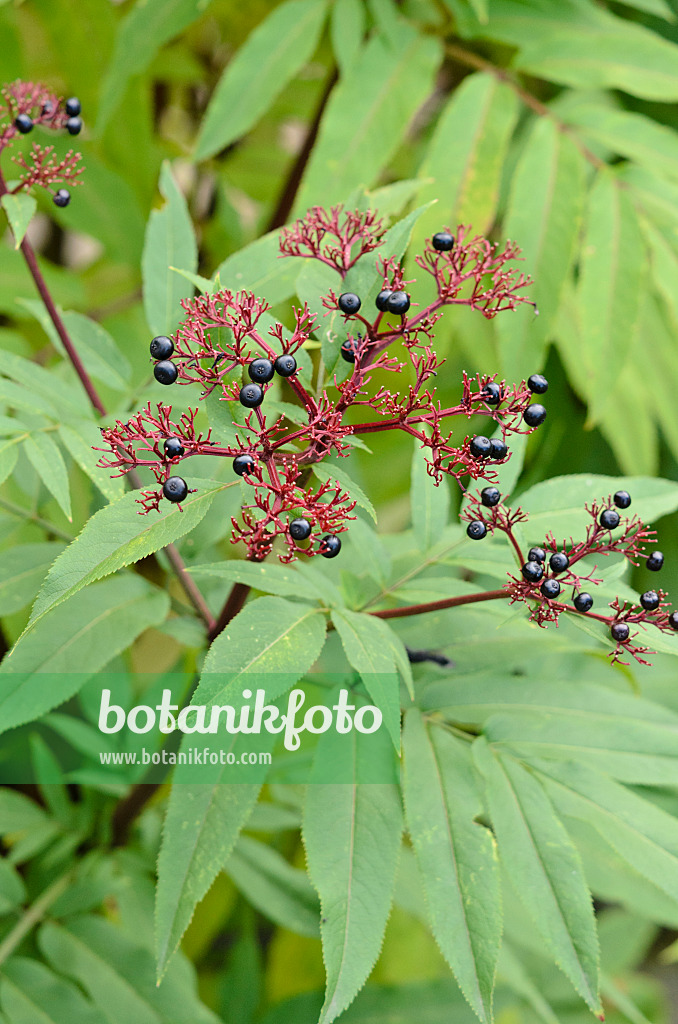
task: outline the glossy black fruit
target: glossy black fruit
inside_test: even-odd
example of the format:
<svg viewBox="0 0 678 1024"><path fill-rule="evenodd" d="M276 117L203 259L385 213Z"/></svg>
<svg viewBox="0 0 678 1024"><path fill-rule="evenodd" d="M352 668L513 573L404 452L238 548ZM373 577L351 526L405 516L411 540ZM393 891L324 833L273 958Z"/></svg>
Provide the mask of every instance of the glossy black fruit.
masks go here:
<svg viewBox="0 0 678 1024"><path fill-rule="evenodd" d="M556 574L564 572L569 567L569 557L563 552L556 552L549 558L549 565L552 571Z"/></svg>
<svg viewBox="0 0 678 1024"><path fill-rule="evenodd" d="M486 436L479 435L472 438L469 444L469 450L474 457L482 459L489 458L491 453L491 445L490 441Z"/></svg>
<svg viewBox="0 0 678 1024"><path fill-rule="evenodd" d="M561 591L561 585L557 580L550 578L543 581L541 585L540 590L543 596L548 599L554 599L558 597Z"/></svg>
<svg viewBox="0 0 678 1024"><path fill-rule="evenodd" d="M308 539L311 533L311 524L304 518L296 518L289 523L289 530L290 534L294 540L301 541Z"/></svg>
<svg viewBox="0 0 678 1024"><path fill-rule="evenodd" d="M534 547L529 550L527 558L528 558L528 561L534 561L544 563L546 558L546 553L544 549L540 547Z"/></svg>
<svg viewBox="0 0 678 1024"><path fill-rule="evenodd" d="M577 611L584 613L588 612L593 606L594 602L592 596L587 592L581 592L576 594L573 600L573 604Z"/></svg>
<svg viewBox="0 0 678 1024"><path fill-rule="evenodd" d="M544 394L548 389L548 381L542 374L532 374L527 381L527 387L532 393L539 394Z"/></svg>
<svg viewBox="0 0 678 1024"><path fill-rule="evenodd" d="M163 493L166 499L171 502L176 503L184 501L189 493L186 481L182 477L174 476L167 479L163 485Z"/></svg>
<svg viewBox="0 0 678 1024"><path fill-rule="evenodd" d="M600 525L606 529L613 530L619 525L620 517L618 513L613 509L606 509L601 514L599 518Z"/></svg>
<svg viewBox="0 0 678 1024"><path fill-rule="evenodd" d="M654 550L647 559L646 564L647 568L651 571L659 571L663 567L664 561L664 554L660 551Z"/></svg>
<svg viewBox="0 0 678 1024"><path fill-rule="evenodd" d="M643 609L650 611L656 610L660 602L659 594L655 590L650 590L640 595L639 602Z"/></svg>
<svg viewBox="0 0 678 1024"><path fill-rule="evenodd" d="M484 506L490 508L494 507L501 501L501 494L497 487L491 486L487 486L481 490L481 501Z"/></svg>
<svg viewBox="0 0 678 1024"><path fill-rule="evenodd" d="M349 292L340 295L338 299L338 305L340 310L347 315L353 315L359 312L361 305L361 299L357 294Z"/></svg>
<svg viewBox="0 0 678 1024"><path fill-rule="evenodd" d="M629 626L623 622L614 622L610 628L610 632L613 639L618 642L625 642L629 639L630 631Z"/></svg>
<svg viewBox="0 0 678 1024"><path fill-rule="evenodd" d="M533 403L527 407L523 415L523 419L526 424L531 427L536 427L542 424L546 418L547 412L544 406L537 403Z"/></svg>
<svg viewBox="0 0 678 1024"><path fill-rule="evenodd" d="M487 528L485 524L482 520L474 520L468 524L466 532L469 538L476 540L483 539L487 534Z"/></svg>
<svg viewBox="0 0 678 1024"><path fill-rule="evenodd" d="M244 453L235 457L232 464L234 472L239 476L243 476L249 473L255 465L255 461L252 455Z"/></svg>
<svg viewBox="0 0 678 1024"><path fill-rule="evenodd" d="M452 250L455 244L455 238L450 232L442 231L434 234L431 241L434 249L441 252Z"/></svg>
<svg viewBox="0 0 678 1024"><path fill-rule="evenodd" d="M178 438L168 438L163 445L165 454L170 458L176 458L185 454L185 449Z"/></svg>
<svg viewBox="0 0 678 1024"><path fill-rule="evenodd" d="M319 547L319 553L326 558L333 558L337 556L341 549L341 540L335 535L326 535L321 539Z"/></svg>
<svg viewBox="0 0 678 1024"><path fill-rule="evenodd" d="M677 632L678 632L678 611L673 611L668 617L667 621L670 628Z"/></svg>
<svg viewBox="0 0 678 1024"><path fill-rule="evenodd" d="M65 103L65 110L69 117L77 117L81 112L81 101L76 97L69 97Z"/></svg>
<svg viewBox="0 0 678 1024"><path fill-rule="evenodd" d="M342 344L340 352L343 359L350 363L355 363L357 353L356 351L359 343L357 339L349 338Z"/></svg>
<svg viewBox="0 0 678 1024"><path fill-rule="evenodd" d="M274 365L275 371L281 376L287 378L292 376L297 371L297 363L294 357L289 354L284 354L276 358Z"/></svg>
<svg viewBox="0 0 678 1024"><path fill-rule="evenodd" d="M497 405L501 400L502 395L500 386L496 382L490 381L482 388L481 396L487 405Z"/></svg>
<svg viewBox="0 0 678 1024"><path fill-rule="evenodd" d="M242 405L247 408L256 408L262 404L264 397L264 391L257 383L246 383L240 390L239 395L239 400Z"/></svg>
<svg viewBox="0 0 678 1024"><path fill-rule="evenodd" d="M65 126L69 134L74 136L79 134L81 132L83 125L82 119L79 117L70 117L67 121Z"/></svg>
<svg viewBox="0 0 678 1024"><path fill-rule="evenodd" d="M157 381L164 385L170 385L174 383L178 376L178 368L171 360L163 360L156 363L154 370L154 376Z"/></svg>
<svg viewBox="0 0 678 1024"><path fill-rule="evenodd" d="M275 372L273 364L269 359L263 358L259 358L252 361L248 366L248 374L251 380L259 384L268 383L273 377Z"/></svg>
<svg viewBox="0 0 678 1024"><path fill-rule="evenodd" d="M490 458L495 461L502 461L508 454L508 448L505 442L498 438L494 438L490 440Z"/></svg>
<svg viewBox="0 0 678 1024"><path fill-rule="evenodd" d="M375 305L380 312L388 312L388 301L393 293L390 289L383 289L377 296L375 300Z"/></svg>
<svg viewBox="0 0 678 1024"><path fill-rule="evenodd" d="M166 360L170 358L174 351L174 342L167 336L161 336L154 337L149 345L151 357L157 360Z"/></svg>
<svg viewBox="0 0 678 1024"><path fill-rule="evenodd" d="M53 202L57 207L64 208L70 203L71 195L67 189L62 188L57 191L53 197Z"/></svg>
<svg viewBox="0 0 678 1024"><path fill-rule="evenodd" d="M613 499L615 506L624 510L630 507L632 500L630 495L627 491L619 490L614 494Z"/></svg>
<svg viewBox="0 0 678 1024"><path fill-rule="evenodd" d="M33 128L34 124L32 119L28 114L22 113L17 116L14 121L14 125L21 134L28 134Z"/></svg>
<svg viewBox="0 0 678 1024"><path fill-rule="evenodd" d="M544 567L542 563L537 561L528 561L523 566L521 570L524 579L530 582L537 582L542 579L544 572Z"/></svg>
<svg viewBox="0 0 678 1024"><path fill-rule="evenodd" d="M410 297L405 291L399 290L391 293L387 301L387 311L396 315L405 315L410 307Z"/></svg>

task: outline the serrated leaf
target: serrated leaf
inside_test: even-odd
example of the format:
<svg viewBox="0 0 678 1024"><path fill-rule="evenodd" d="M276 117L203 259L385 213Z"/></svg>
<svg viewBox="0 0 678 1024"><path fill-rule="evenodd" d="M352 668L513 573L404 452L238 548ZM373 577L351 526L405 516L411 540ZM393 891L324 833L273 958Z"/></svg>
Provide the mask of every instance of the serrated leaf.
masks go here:
<svg viewBox="0 0 678 1024"><path fill-rule="evenodd" d="M150 329L156 334L169 334L174 330L182 315L180 300L187 296L187 287L175 270L181 268L191 272L196 272L198 258L196 241L185 198L176 183L169 162L165 161L162 166L159 183L159 189L166 202L162 209L152 211L147 225L142 260L143 292L144 309Z"/></svg>
<svg viewBox="0 0 678 1024"><path fill-rule="evenodd" d="M126 575L96 584L54 607L41 616L30 636L18 641L0 667L0 732L36 718L68 699L95 673L104 668L113 658L124 650L148 627L157 625L165 619L169 610L169 596L137 576Z"/></svg>
<svg viewBox="0 0 678 1024"><path fill-rule="evenodd" d="M194 157L196 161L204 160L244 135L265 113L288 83L310 59L314 52L325 20L327 6L324 0L288 0L274 8L265 20L261 21L227 66L210 101L198 138Z"/></svg>
<svg viewBox="0 0 678 1024"><path fill-rule="evenodd" d="M241 582L266 593L283 597L296 597L308 599L327 599L330 592L325 593L306 577L302 576L291 566L251 562L243 560L234 560L192 566L190 570L191 574L213 576L236 582Z"/></svg>
<svg viewBox="0 0 678 1024"><path fill-rule="evenodd" d="M419 441L415 440L412 464L410 498L413 527L421 551L427 551L437 542L448 523L450 502L449 490L445 477L438 486L428 473L425 458L426 453Z"/></svg>
<svg viewBox="0 0 678 1024"><path fill-rule="evenodd" d="M62 424L59 428L59 437L74 460L97 487L103 496L110 501L116 501L124 492L124 481L122 477L110 477L111 470L107 470L98 466L98 453L93 449L101 443L100 431L95 424L87 420L81 420Z"/></svg>
<svg viewBox="0 0 678 1024"><path fill-rule="evenodd" d="M612 109L600 103L583 103L574 105L565 113L566 121L581 131L582 135L599 143L618 155L634 160L641 166L646 166L652 172L667 176L675 181L678 177L678 139L674 130L642 114L624 110Z"/></svg>
<svg viewBox="0 0 678 1024"><path fill-rule="evenodd" d="M370 758L375 756L373 747L377 734L368 738L354 731L351 744L340 744L332 733L322 734L317 749L317 759L351 758L341 774L356 781L341 784L311 783L307 788L302 830L310 878L319 894L321 903L321 933L327 978L325 1000L318 1024L331 1024L353 1000L365 982L378 956L391 905L402 827L402 812L398 787L387 784L365 784L360 782L360 744L370 743Z"/></svg>
<svg viewBox="0 0 678 1024"><path fill-rule="evenodd" d="M248 901L266 917L282 927L297 934L316 938L319 933L319 908L317 896L305 871L295 868L275 849L248 836L241 836L232 853L224 865L225 872Z"/></svg>
<svg viewBox="0 0 678 1024"><path fill-rule="evenodd" d="M312 468L315 476L322 482L336 482L340 485L342 490L346 491L351 499L356 501L358 506L366 510L376 524L377 519L376 512L371 502L360 486L355 482L344 469L333 463L331 464L313 464Z"/></svg>
<svg viewBox="0 0 678 1024"><path fill-rule="evenodd" d="M508 208L502 227L504 236L519 241L524 261L520 271L530 274L535 282L528 292L530 299L536 302L539 315L527 303L499 317L495 320L503 374L510 380L524 378L541 366L545 347L551 336L553 322L574 257L580 228L586 188L586 166L584 158L575 143L550 120L544 118L537 120L521 154L513 176Z"/></svg>
<svg viewBox="0 0 678 1024"><path fill-rule="evenodd" d="M37 200L27 192L20 192L14 195L6 192L2 197L1 201L11 227L15 242L14 249L19 249L31 220L37 208Z"/></svg>
<svg viewBox="0 0 678 1024"><path fill-rule="evenodd" d="M396 750L400 751L400 715L399 680L389 626L376 617L343 609L332 609L332 620L341 640L348 661L360 675L371 698L382 713L384 723L393 741Z"/></svg>
<svg viewBox="0 0 678 1024"><path fill-rule="evenodd" d="M577 852L539 781L515 760L496 756L483 738L472 744L476 763L485 778L487 802L500 857L550 954L594 1012L602 1013L598 992L598 947L592 903Z"/></svg>
<svg viewBox="0 0 678 1024"><path fill-rule="evenodd" d="M417 34L405 21L397 23L400 45L392 46L380 35L374 35L360 51L349 76L340 81L333 91L321 122L318 138L301 184L294 209L295 215L300 215L317 201L327 206L343 200L356 186L372 184L398 147L414 114L431 90L435 73L440 60L440 44L434 37Z"/></svg>
<svg viewBox="0 0 678 1024"><path fill-rule="evenodd" d="M252 291L258 296L265 296L272 306L284 301L295 294L295 285L299 272L299 261L289 257L281 258L279 245L280 232L274 231L263 236L227 258L217 269L215 276L221 282L220 286L228 288L233 291L244 290Z"/></svg>
<svg viewBox="0 0 678 1024"><path fill-rule="evenodd" d="M49 567L64 548L64 544L56 541L31 544L24 544L12 547L0 553L0 615L7 615L16 612L32 601Z"/></svg>
<svg viewBox="0 0 678 1024"><path fill-rule="evenodd" d="M514 92L494 76L482 73L470 76L455 89L441 113L419 171L419 177L432 180L420 193L422 201L439 200L438 205L423 218L417 229L416 238L418 247L424 238L447 224L454 228L458 223L471 224L474 233L487 231L494 220L499 194L502 165L518 114L518 103Z"/></svg>
<svg viewBox="0 0 678 1024"><path fill-rule="evenodd" d="M4 1010L9 1016L10 1024L100 1024L101 1018L98 1009L88 1001L76 986L55 974L44 965L34 960L22 957L14 957L4 966L0 984L0 1001Z"/></svg>
<svg viewBox="0 0 678 1024"><path fill-rule="evenodd" d="M56 500L68 520L72 521L68 475L63 457L58 446L48 434L37 430L29 436L24 443L24 450L33 467L44 484Z"/></svg>
<svg viewBox="0 0 678 1024"><path fill-rule="evenodd" d="M469 752L460 742L442 728L426 724L418 710L411 710L406 717L403 737L404 791L407 825L420 867L433 933L465 996L482 1022L492 1020L492 992L502 933L501 892L491 833L474 820L482 809Z"/></svg>
<svg viewBox="0 0 678 1024"><path fill-rule="evenodd" d="M154 552L188 533L202 520L215 496L232 485L199 480L197 494L190 494L182 505L183 511L173 507L146 516L140 515L136 495L131 491L98 512L88 521L80 534L59 557L51 568L36 601L26 632L30 632L47 612L87 585Z"/></svg>

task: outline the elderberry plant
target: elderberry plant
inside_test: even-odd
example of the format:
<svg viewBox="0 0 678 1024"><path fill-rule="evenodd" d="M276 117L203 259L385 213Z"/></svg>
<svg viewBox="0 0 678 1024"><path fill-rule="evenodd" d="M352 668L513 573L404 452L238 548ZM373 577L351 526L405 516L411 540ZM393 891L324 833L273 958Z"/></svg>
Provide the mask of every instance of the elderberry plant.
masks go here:
<svg viewBox="0 0 678 1024"><path fill-rule="evenodd" d="M233 518L233 543L244 543L249 561L261 562L275 551L282 563L315 556L337 558L357 505L349 487L331 476L319 485L309 482L310 470L332 454L348 459L351 439L378 432L399 431L414 438L436 487L452 476L467 497L461 514L469 539L481 541L489 534L505 534L519 562L501 590L475 594L473 601L500 599L526 604L538 626L557 625L562 612L584 614L607 625L613 643L611 661L622 661L624 653L644 664L651 645L646 626L670 635L678 631L678 612L672 610L663 590L650 602L645 593L638 603L615 597L607 614L592 610L594 601L584 585L604 582L588 560L617 553L636 567L642 559L650 570L661 569L664 555L648 547L656 542L656 534L635 515L621 515L632 503L625 490L585 505L591 521L582 540L557 539L552 532L525 556L515 528L529 519L520 507L512 508L496 486L498 466L509 462L511 437L533 433L546 420L547 408L534 398L546 394L549 382L538 372L515 384L488 374L464 375L459 403L443 408L433 383L444 362L435 351L435 329L445 307L463 305L491 320L531 301L524 292L532 281L515 266L521 250L511 241L501 248L460 224L454 235L447 227L434 234L414 263L434 281L436 298L420 310L396 256L376 256L377 293L371 310L359 294L336 287L321 298L326 313L294 306L292 331L268 316L270 305L252 292L221 289L182 301L184 317L173 337L158 335L149 343L156 381L163 385L199 385L202 399L215 394L220 402L239 403L247 412L231 444L221 444L207 431L196 430L197 407L176 417L170 404L149 405L129 419L101 430L106 452L98 464L121 475L141 469L150 470L159 485L140 494L141 516L158 511L163 500L180 506L192 492L178 468L195 454L228 459L247 490L239 519ZM384 242L385 228L375 212L345 211L340 204L328 211L316 206L281 235L279 256L314 260L335 270L342 284L359 261L367 261ZM333 341L349 371L320 376L315 391L300 379L297 357L310 344L322 318L336 312L342 317L345 338ZM276 374L285 381L298 414L266 412L265 396ZM482 415L495 435L461 433L453 421L467 421ZM378 374L408 377L400 390L372 380ZM423 606L382 611L383 618L428 611ZM432 602L431 610L465 601ZM472 490L481 478L486 486Z"/></svg>

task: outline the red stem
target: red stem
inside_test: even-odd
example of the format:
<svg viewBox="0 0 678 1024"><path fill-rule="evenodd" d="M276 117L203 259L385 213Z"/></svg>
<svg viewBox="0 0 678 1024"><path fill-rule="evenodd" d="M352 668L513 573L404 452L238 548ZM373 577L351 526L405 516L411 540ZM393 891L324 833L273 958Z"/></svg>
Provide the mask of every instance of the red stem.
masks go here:
<svg viewBox="0 0 678 1024"><path fill-rule="evenodd" d="M496 590L454 597L435 601L372 612L368 614L385 619L411 616L463 605L501 599L508 599L511 595L505 589Z"/></svg>

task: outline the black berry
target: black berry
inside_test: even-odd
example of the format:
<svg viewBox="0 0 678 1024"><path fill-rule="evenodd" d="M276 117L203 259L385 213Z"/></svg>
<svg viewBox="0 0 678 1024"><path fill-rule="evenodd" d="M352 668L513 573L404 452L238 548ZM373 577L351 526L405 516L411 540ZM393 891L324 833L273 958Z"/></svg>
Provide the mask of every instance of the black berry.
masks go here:
<svg viewBox="0 0 678 1024"><path fill-rule="evenodd" d="M166 499L171 502L176 503L184 501L189 493L186 481L182 477L174 476L167 479L163 485L163 493Z"/></svg>
<svg viewBox="0 0 678 1024"><path fill-rule="evenodd" d="M301 541L308 539L311 533L311 524L304 518L296 518L290 522L289 527L290 534L294 540Z"/></svg>
<svg viewBox="0 0 678 1024"><path fill-rule="evenodd" d="M62 188L57 191L53 197L53 203L58 207L66 207L70 203L71 195L67 189Z"/></svg>
<svg viewBox="0 0 678 1024"><path fill-rule="evenodd" d="M523 566L521 570L524 579L530 582L537 582L542 579L544 572L544 568L542 563L537 561L528 561Z"/></svg>
<svg viewBox="0 0 678 1024"><path fill-rule="evenodd" d="M655 590L650 590L640 595L639 601L643 609L650 611L656 610L660 602L659 594Z"/></svg>
<svg viewBox="0 0 678 1024"><path fill-rule="evenodd" d="M289 354L284 354L276 358L274 365L275 371L281 376L287 378L292 376L297 371L297 363L294 357Z"/></svg>
<svg viewBox="0 0 678 1024"><path fill-rule="evenodd" d="M82 119L79 117L69 117L65 126L70 135L78 135L82 129L83 125Z"/></svg>
<svg viewBox="0 0 678 1024"><path fill-rule="evenodd" d="M48 117L52 116L54 112L54 108L51 102L47 101L42 105L41 112L42 115Z"/></svg>
<svg viewBox="0 0 678 1024"><path fill-rule="evenodd" d="M616 507L624 510L630 507L632 500L628 492L621 490L614 493L613 500Z"/></svg>
<svg viewBox="0 0 678 1024"><path fill-rule="evenodd" d="M256 408L262 404L264 397L264 391L257 383L247 383L240 389L239 400L242 405L247 408Z"/></svg>
<svg viewBox="0 0 678 1024"><path fill-rule="evenodd" d="M569 557L563 552L556 552L549 558L549 565L552 571L556 574L564 572L569 567Z"/></svg>
<svg viewBox="0 0 678 1024"><path fill-rule="evenodd" d="M65 110L69 117L77 117L81 112L81 101L76 97L69 97L65 103Z"/></svg>
<svg viewBox="0 0 678 1024"><path fill-rule="evenodd" d="M573 600L573 604L577 611L584 613L588 612L593 606L593 597L587 592L581 592L576 594Z"/></svg>
<svg viewBox="0 0 678 1024"><path fill-rule="evenodd" d="M178 368L171 360L163 360L155 364L154 371L154 376L157 381L164 385L170 385L174 383L178 376Z"/></svg>
<svg viewBox="0 0 678 1024"><path fill-rule="evenodd" d="M455 238L451 233L444 231L435 233L431 239L433 248L439 251L450 251L455 246Z"/></svg>
<svg viewBox="0 0 678 1024"><path fill-rule="evenodd" d="M269 359L263 358L259 358L252 361L248 366L248 374L251 380L257 383L261 384L269 382L274 376L274 369L273 364Z"/></svg>
<svg viewBox="0 0 678 1024"><path fill-rule="evenodd" d="M528 561L534 561L544 563L546 558L546 553L544 549L539 547L534 547L529 550L528 555Z"/></svg>
<svg viewBox="0 0 678 1024"><path fill-rule="evenodd" d="M545 580L541 585L540 590L543 596L548 599L554 599L558 597L561 591L560 583L556 580L551 578Z"/></svg>
<svg viewBox="0 0 678 1024"><path fill-rule="evenodd" d="M252 470L255 464L255 461L252 455L245 453L236 456L233 460L233 469L236 474L240 476L244 476Z"/></svg>
<svg viewBox="0 0 678 1024"><path fill-rule="evenodd" d="M664 561L664 554L660 551L656 550L651 553L646 562L647 569L651 571L659 571L663 567Z"/></svg>
<svg viewBox="0 0 678 1024"><path fill-rule="evenodd" d="M481 396L487 405L497 405L501 400L501 387L495 382L490 381L484 386L481 392Z"/></svg>
<svg viewBox="0 0 678 1024"><path fill-rule="evenodd" d="M28 114L22 113L15 118L14 125L21 134L28 134L33 128L34 124L32 119Z"/></svg>
<svg viewBox="0 0 678 1024"><path fill-rule="evenodd" d="M493 486L487 486L481 490L481 501L484 506L490 508L494 507L501 501L501 495L499 489Z"/></svg>
<svg viewBox="0 0 678 1024"><path fill-rule="evenodd" d="M667 622L671 629L678 632L678 611L673 611L668 617Z"/></svg>
<svg viewBox="0 0 678 1024"><path fill-rule="evenodd" d="M523 415L523 419L526 424L531 427L536 427L542 424L546 418L547 412L544 406L535 402L527 407Z"/></svg>
<svg viewBox="0 0 678 1024"><path fill-rule="evenodd" d="M357 294L348 292L340 295L338 299L338 305L340 310L347 315L354 315L361 309L361 299Z"/></svg>
<svg viewBox="0 0 678 1024"><path fill-rule="evenodd" d="M606 529L611 530L615 529L619 525L620 517L618 513L613 509L606 509L601 514L599 518L600 525Z"/></svg>
<svg viewBox="0 0 678 1024"><path fill-rule="evenodd" d="M341 549L341 540L335 535L330 534L325 536L320 540L319 553L326 558L333 558L337 556Z"/></svg>
<svg viewBox="0 0 678 1024"><path fill-rule="evenodd" d="M170 458L176 458L184 455L185 449L178 438L168 438L164 443L164 453Z"/></svg>
<svg viewBox="0 0 678 1024"><path fill-rule="evenodd" d="M621 643L625 642L629 639L630 631L629 626L623 622L614 622L610 628L611 635L614 640Z"/></svg>
<svg viewBox="0 0 678 1024"><path fill-rule="evenodd" d="M527 381L527 387L532 393L539 394L544 394L548 389L548 381L543 375L537 374L532 374Z"/></svg>
<svg viewBox="0 0 678 1024"><path fill-rule="evenodd" d="M478 435L471 439L469 446L469 450L474 457L483 459L485 458L489 458L491 453L491 445L490 441L486 436Z"/></svg>
<svg viewBox="0 0 678 1024"><path fill-rule="evenodd" d="M344 360L350 363L355 363L356 359L356 352L358 345L358 339L349 338L341 345L341 355Z"/></svg>
<svg viewBox="0 0 678 1024"><path fill-rule="evenodd" d="M487 529L485 523L481 520L474 520L468 524L466 533L471 539L478 540L483 539L487 533Z"/></svg>
<svg viewBox="0 0 678 1024"><path fill-rule="evenodd" d="M505 442L498 438L494 438L490 440L490 458L496 461L503 460L508 454L508 448Z"/></svg>
<svg viewBox="0 0 678 1024"><path fill-rule="evenodd" d="M405 315L410 307L410 297L405 291L399 290L391 293L387 301L387 311L396 315Z"/></svg>
<svg viewBox="0 0 678 1024"><path fill-rule="evenodd" d="M174 351L174 342L167 336L160 336L153 338L150 344L150 351L151 357L157 360L166 360L170 358Z"/></svg>
<svg viewBox="0 0 678 1024"><path fill-rule="evenodd" d="M388 301L393 293L390 289L385 289L380 291L375 300L375 305L380 312L388 312Z"/></svg>

